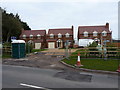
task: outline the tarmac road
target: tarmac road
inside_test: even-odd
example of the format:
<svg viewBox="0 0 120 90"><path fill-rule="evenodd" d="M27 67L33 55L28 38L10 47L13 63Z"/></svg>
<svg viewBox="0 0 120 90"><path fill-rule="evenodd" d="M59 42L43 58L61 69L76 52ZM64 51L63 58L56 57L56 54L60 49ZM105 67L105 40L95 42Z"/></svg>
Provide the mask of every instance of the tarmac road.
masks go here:
<svg viewBox="0 0 120 90"><path fill-rule="evenodd" d="M103 74L93 73L89 73L78 71L74 71L66 69L62 70L49 69L37 68L29 67L19 66L7 65L3 65L2 67L3 71L2 72L3 80L2 82L3 88L39 88L43 89L62 88L118 88L118 77L117 75Z"/></svg>

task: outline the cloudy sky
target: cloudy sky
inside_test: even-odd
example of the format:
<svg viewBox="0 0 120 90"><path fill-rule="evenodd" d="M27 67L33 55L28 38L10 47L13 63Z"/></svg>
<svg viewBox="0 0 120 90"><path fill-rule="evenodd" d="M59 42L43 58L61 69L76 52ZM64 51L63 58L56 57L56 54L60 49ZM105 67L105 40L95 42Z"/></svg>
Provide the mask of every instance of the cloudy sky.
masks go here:
<svg viewBox="0 0 120 90"><path fill-rule="evenodd" d="M75 32L74 33L74 38L76 38L78 27L78 26L85 25L105 25L107 21L108 22L110 23L110 30L112 30L113 34L113 39L117 39L118 37L118 1L120 0L19 0L1 0L0 6L3 8L4 8L8 11L6 12L11 12L15 14L18 13L23 21L27 22L31 29L36 30L46 29L47 30L51 28L68 28L74 25Z"/></svg>

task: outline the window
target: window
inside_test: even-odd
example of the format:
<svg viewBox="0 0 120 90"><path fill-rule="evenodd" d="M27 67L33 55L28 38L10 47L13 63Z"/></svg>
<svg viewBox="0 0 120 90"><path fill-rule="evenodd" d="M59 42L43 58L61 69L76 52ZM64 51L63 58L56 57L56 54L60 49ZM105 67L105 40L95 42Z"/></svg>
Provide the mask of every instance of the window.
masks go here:
<svg viewBox="0 0 120 90"><path fill-rule="evenodd" d="M105 31L103 31L102 34L102 36L107 36L107 32Z"/></svg>
<svg viewBox="0 0 120 90"><path fill-rule="evenodd" d="M84 33L84 37L88 37L88 32L86 30Z"/></svg>
<svg viewBox="0 0 120 90"><path fill-rule="evenodd" d="M30 39L33 39L33 35L30 35Z"/></svg>
<svg viewBox="0 0 120 90"><path fill-rule="evenodd" d="M68 37L69 39L70 34L68 33L65 34L67 39Z"/></svg>
<svg viewBox="0 0 120 90"><path fill-rule="evenodd" d="M26 39L26 35L23 35L23 39Z"/></svg>
<svg viewBox="0 0 120 90"><path fill-rule="evenodd" d="M37 37L37 39L40 39L40 36L42 35L38 34Z"/></svg>
<svg viewBox="0 0 120 90"><path fill-rule="evenodd" d="M59 33L58 36L58 38L61 38L62 36L63 35Z"/></svg>
<svg viewBox="0 0 120 90"><path fill-rule="evenodd" d="M54 38L54 34L50 34L50 38Z"/></svg>
<svg viewBox="0 0 120 90"><path fill-rule="evenodd" d="M95 30L93 33L93 36L97 36L97 32Z"/></svg>

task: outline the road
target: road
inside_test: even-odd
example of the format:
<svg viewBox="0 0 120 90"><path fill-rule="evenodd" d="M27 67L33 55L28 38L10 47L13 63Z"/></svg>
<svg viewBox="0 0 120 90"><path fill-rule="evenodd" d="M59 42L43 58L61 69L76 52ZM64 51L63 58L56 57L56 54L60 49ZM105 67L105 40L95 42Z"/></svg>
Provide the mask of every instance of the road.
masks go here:
<svg viewBox="0 0 120 90"><path fill-rule="evenodd" d="M92 73L77 71L72 71L67 69L63 70L47 69L43 69L30 67L18 66L8 65L4 65L2 66L3 72L2 74L3 78L3 83L2 81L3 88L39 88L43 89L62 88L118 88L118 76L116 75L100 74L96 73Z"/></svg>

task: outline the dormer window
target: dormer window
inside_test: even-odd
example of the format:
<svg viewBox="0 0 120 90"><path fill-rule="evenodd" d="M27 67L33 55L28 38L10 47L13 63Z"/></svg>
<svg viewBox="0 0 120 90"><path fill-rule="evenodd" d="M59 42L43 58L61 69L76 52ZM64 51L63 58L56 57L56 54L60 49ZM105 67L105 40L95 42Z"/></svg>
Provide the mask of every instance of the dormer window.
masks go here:
<svg viewBox="0 0 120 90"><path fill-rule="evenodd" d="M26 35L21 36L24 38L22 39L26 39Z"/></svg>
<svg viewBox="0 0 120 90"><path fill-rule="evenodd" d="M50 38L54 38L54 34L50 34Z"/></svg>
<svg viewBox="0 0 120 90"><path fill-rule="evenodd" d="M31 39L33 39L33 35L31 33L30 38Z"/></svg>
<svg viewBox="0 0 120 90"><path fill-rule="evenodd" d="M84 37L88 37L88 32L86 30L84 33Z"/></svg>
<svg viewBox="0 0 120 90"><path fill-rule="evenodd" d="M99 32L95 31L93 32L93 36L97 36L97 33Z"/></svg>
<svg viewBox="0 0 120 90"><path fill-rule="evenodd" d="M68 33L65 34L66 38L69 38L70 34Z"/></svg>
<svg viewBox="0 0 120 90"><path fill-rule="evenodd" d="M107 32L105 31L103 31L102 34L102 36L107 36Z"/></svg>
<svg viewBox="0 0 120 90"><path fill-rule="evenodd" d="M58 35L58 38L61 38L62 36L62 34L60 32Z"/></svg>
<svg viewBox="0 0 120 90"><path fill-rule="evenodd" d="M37 36L37 39L40 39L41 35L39 33Z"/></svg>

